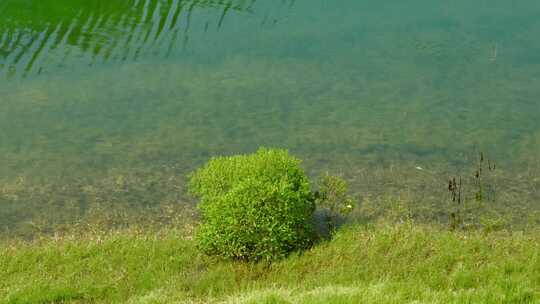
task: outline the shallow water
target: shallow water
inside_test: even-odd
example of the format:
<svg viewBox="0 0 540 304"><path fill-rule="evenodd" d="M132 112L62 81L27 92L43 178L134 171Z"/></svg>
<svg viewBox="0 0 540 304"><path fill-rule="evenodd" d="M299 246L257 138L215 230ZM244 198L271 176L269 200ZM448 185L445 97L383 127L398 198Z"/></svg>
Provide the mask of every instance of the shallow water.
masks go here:
<svg viewBox="0 0 540 304"><path fill-rule="evenodd" d="M87 206L90 201L126 201L128 207L152 204L151 195L173 202L180 199L155 194L177 188L157 180L157 189L149 189L144 180L182 176L212 156L254 151L259 146L283 147L305 160L304 167L314 175L326 169L347 176L353 191L364 198L388 195L419 201L446 201L445 184L450 175L472 175L478 153L483 150L498 166L495 179L501 202L522 202L526 208L538 207L540 134L540 1L414 1L226 0L76 0L3 0L0 4L0 201L5 206L0 213L0 226L11 227L15 223L32 219L36 210L65 210L67 205ZM121 188L130 176L138 191L111 190L115 197L89 195L90 190L122 177ZM87 207L77 207L75 214L83 214ZM119 198L121 192L138 194Z"/></svg>

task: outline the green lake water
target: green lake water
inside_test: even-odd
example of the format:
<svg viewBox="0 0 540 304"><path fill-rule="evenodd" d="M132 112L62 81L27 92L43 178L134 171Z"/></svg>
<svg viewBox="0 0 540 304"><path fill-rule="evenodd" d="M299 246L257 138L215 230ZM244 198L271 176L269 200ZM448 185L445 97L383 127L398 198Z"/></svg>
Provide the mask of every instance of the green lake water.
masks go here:
<svg viewBox="0 0 540 304"><path fill-rule="evenodd" d="M4 0L0 2L0 229L26 235L29 224L66 223L85 216L97 206L128 211L164 205L183 204L187 199L183 185L186 174L213 156L252 152L261 146L286 148L304 160L304 167L313 177L325 171L344 175L359 200L405 200L443 207L448 202L447 179L452 176L472 176L480 151L498 166L491 179L494 196L499 204L528 212L540 207L540 2L532 0L511 1L501 0L456 1L262 0Z"/></svg>

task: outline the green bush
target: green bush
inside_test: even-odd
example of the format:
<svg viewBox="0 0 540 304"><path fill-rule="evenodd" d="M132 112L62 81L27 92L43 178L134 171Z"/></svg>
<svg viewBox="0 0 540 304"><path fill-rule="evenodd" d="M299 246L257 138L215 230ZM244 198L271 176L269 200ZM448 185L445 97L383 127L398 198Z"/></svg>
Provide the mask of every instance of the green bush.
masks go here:
<svg viewBox="0 0 540 304"><path fill-rule="evenodd" d="M309 247L313 239L312 217L315 208L313 195L310 189L309 181L300 166L300 160L291 156L285 150L261 148L255 154L213 158L205 165L190 176L190 192L200 199L198 207L201 213L202 220L196 237L200 248L207 254L245 260L270 260L283 257L292 251Z"/></svg>

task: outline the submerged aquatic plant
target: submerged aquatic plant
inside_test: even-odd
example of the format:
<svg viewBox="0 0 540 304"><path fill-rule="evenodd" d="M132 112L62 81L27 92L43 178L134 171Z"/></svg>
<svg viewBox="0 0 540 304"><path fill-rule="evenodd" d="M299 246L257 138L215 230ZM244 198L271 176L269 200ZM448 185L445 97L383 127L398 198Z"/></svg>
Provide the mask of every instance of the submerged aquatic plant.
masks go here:
<svg viewBox="0 0 540 304"><path fill-rule="evenodd" d="M316 205L323 213L324 221L327 227L328 231L332 233L336 230L343 218L353 211L355 204L353 199L348 194L348 189L346 181L339 176L331 175L327 172L319 179L319 190L314 193L315 197Z"/></svg>
<svg viewBox="0 0 540 304"><path fill-rule="evenodd" d="M463 206L462 197L462 181L461 177L458 177L458 182L456 182L456 178L454 177L449 180L448 189L451 193L452 201L455 205L455 210L450 213L450 230L454 230L459 227L463 226L462 210Z"/></svg>
<svg viewBox="0 0 540 304"><path fill-rule="evenodd" d="M467 201L464 189L464 179L460 176L450 178L448 182L448 190L451 195L451 201L453 206L450 212L450 230L462 229L476 225L483 225L483 223L493 222L485 217L487 212L485 204L485 201L495 201L495 186L486 183L485 168L485 163L487 160L487 172L491 172L495 170L496 166L494 162L486 158L483 152L480 151L478 163L473 175L473 193L474 199L470 200L473 204L466 205Z"/></svg>

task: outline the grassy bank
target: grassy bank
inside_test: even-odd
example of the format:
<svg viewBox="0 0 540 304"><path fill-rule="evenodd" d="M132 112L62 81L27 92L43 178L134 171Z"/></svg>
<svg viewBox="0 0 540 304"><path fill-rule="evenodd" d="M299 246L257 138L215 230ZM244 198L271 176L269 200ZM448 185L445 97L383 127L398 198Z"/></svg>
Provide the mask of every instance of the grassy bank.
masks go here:
<svg viewBox="0 0 540 304"><path fill-rule="evenodd" d="M270 266L220 261L200 255L186 232L174 229L153 233L133 230L102 235L96 234L84 237L45 239L32 244L13 243L2 247L0 253L0 303L95 303L166 303L171 302L190 303L363 303L537 303L540 299L540 236L536 234L513 233L449 232L438 227L404 224L381 224L365 226L351 226L341 230L332 241L321 243L301 255L294 255Z"/></svg>

